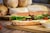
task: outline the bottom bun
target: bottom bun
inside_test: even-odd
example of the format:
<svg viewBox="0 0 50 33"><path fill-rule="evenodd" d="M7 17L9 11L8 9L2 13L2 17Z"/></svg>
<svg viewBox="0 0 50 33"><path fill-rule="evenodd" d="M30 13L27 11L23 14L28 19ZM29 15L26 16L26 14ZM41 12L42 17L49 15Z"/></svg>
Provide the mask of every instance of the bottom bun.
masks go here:
<svg viewBox="0 0 50 33"><path fill-rule="evenodd" d="M22 26L31 26L36 25L40 25L40 23L39 22L27 21L14 21L16 20L12 21L13 23L13 25Z"/></svg>

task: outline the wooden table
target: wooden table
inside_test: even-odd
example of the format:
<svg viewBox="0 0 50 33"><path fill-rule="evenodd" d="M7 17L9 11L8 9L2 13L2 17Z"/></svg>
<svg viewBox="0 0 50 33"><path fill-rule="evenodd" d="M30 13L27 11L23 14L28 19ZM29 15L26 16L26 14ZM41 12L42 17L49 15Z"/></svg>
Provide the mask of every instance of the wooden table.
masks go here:
<svg viewBox="0 0 50 33"><path fill-rule="evenodd" d="M40 33L46 33L50 32L50 29L43 28L38 26L7 26L7 28L14 29L21 30L33 32Z"/></svg>
<svg viewBox="0 0 50 33"><path fill-rule="evenodd" d="M50 33L50 29L44 28L40 26L15 26L9 25L3 28L8 29L5 31L10 30L10 32L17 30L21 31L29 32L38 33ZM12 23L9 21L0 21L1 22L4 27L5 25L5 23ZM17 32L19 31L15 31Z"/></svg>
<svg viewBox="0 0 50 33"><path fill-rule="evenodd" d="M10 23L11 25L11 22L7 21L0 21L0 23L1 23L3 27L2 26L2 30L0 30L0 33L35 33L33 32L23 31L19 30L15 29L17 30L13 29L9 29L5 27L6 25L6 24Z"/></svg>

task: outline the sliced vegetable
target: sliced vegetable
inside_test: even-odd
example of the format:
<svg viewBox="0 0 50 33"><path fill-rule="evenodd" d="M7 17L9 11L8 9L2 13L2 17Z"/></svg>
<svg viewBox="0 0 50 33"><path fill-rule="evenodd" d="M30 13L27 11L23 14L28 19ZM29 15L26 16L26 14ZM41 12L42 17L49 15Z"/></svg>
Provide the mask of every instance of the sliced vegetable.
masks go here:
<svg viewBox="0 0 50 33"><path fill-rule="evenodd" d="M1 31L2 27L0 24L0 29Z"/></svg>
<svg viewBox="0 0 50 33"><path fill-rule="evenodd" d="M16 20L22 20L26 17L16 17Z"/></svg>
<svg viewBox="0 0 50 33"><path fill-rule="evenodd" d="M45 17L42 15L37 15L39 16L35 16L34 19L43 19Z"/></svg>
<svg viewBox="0 0 50 33"><path fill-rule="evenodd" d="M11 16L11 20L23 20L27 18L32 18L29 16Z"/></svg>
<svg viewBox="0 0 50 33"><path fill-rule="evenodd" d="M16 20L16 16L11 16L11 20Z"/></svg>
<svg viewBox="0 0 50 33"><path fill-rule="evenodd" d="M2 26L0 22L0 31L2 28Z"/></svg>
<svg viewBox="0 0 50 33"><path fill-rule="evenodd" d="M35 15L29 16L11 16L11 19L14 20L24 20L28 19L35 20L43 19L46 20L50 19L50 15L46 14L42 14L44 15L40 15L34 16Z"/></svg>
<svg viewBox="0 0 50 33"><path fill-rule="evenodd" d="M25 18L31 18L31 16L25 16Z"/></svg>
<svg viewBox="0 0 50 33"><path fill-rule="evenodd" d="M43 14L44 17L50 16L47 14Z"/></svg>
<svg viewBox="0 0 50 33"><path fill-rule="evenodd" d="M48 16L48 19L50 19L50 16Z"/></svg>
<svg viewBox="0 0 50 33"><path fill-rule="evenodd" d="M47 20L48 20L48 17L45 17L42 19Z"/></svg>

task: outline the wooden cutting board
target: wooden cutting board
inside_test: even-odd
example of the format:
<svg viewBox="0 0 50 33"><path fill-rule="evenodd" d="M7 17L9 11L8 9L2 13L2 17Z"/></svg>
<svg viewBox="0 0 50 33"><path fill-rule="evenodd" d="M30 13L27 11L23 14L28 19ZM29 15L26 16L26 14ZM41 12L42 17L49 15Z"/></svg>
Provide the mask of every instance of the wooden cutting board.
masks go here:
<svg viewBox="0 0 50 33"><path fill-rule="evenodd" d="M50 29L42 27L43 26L14 26L10 25L12 26L7 26L7 28L14 29L21 30L33 32L50 32Z"/></svg>

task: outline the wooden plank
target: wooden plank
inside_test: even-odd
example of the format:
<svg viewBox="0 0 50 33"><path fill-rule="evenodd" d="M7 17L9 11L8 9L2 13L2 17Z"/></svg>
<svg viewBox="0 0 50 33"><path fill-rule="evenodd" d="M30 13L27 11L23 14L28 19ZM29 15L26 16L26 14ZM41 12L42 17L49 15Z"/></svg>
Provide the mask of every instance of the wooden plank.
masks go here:
<svg viewBox="0 0 50 33"><path fill-rule="evenodd" d="M50 32L50 29L48 29L36 26L7 26L7 28L14 29L21 30L33 32Z"/></svg>

